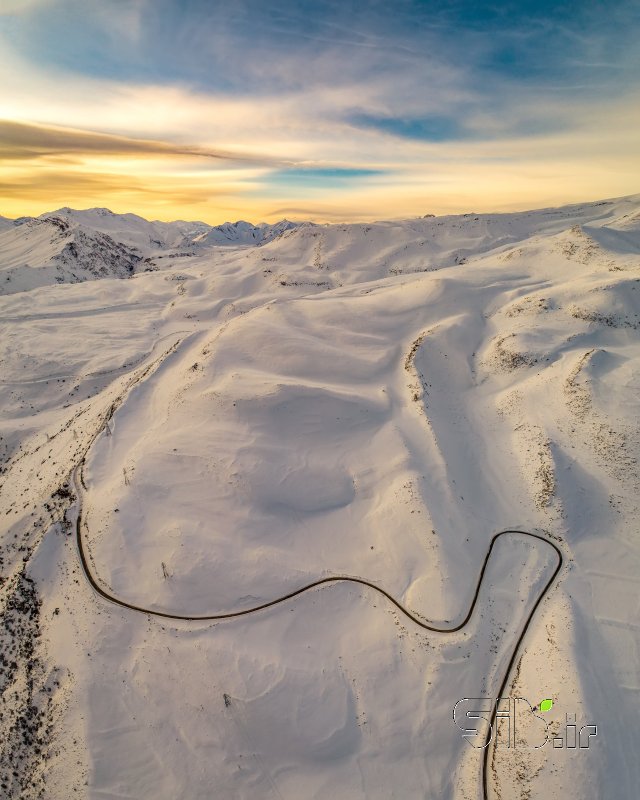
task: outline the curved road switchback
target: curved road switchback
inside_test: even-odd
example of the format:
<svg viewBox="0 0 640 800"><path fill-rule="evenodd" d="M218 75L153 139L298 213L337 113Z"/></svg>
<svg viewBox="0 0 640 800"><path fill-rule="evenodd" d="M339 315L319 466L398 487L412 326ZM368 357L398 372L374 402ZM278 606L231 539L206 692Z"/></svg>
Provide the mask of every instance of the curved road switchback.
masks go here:
<svg viewBox="0 0 640 800"><path fill-rule="evenodd" d="M456 625L444 626L422 620L386 590L363 578L345 575L330 576L310 582L291 592L253 607L230 612L195 615L178 614L146 607L129 602L117 596L103 586L91 568L87 548L82 532L82 494L86 487L83 476L83 469L87 453L104 428L100 427L90 442L81 461L71 473L77 498L76 539L79 556L83 572L92 589L107 602L132 611L164 619L187 621L215 621L228 620L256 614L264 610L281 605L315 588L337 583L350 583L366 587L381 595L407 618L423 630L440 633L452 633L462 630L469 622L476 608L488 563L497 541L503 537L512 535L525 536L542 542L553 549L557 558L556 566L533 605L513 646L512 654L495 697L502 697L508 684L513 667L519 655L525 637L541 601L546 597L563 565L564 559L560 549L552 540L537 533L509 529L498 532L492 538L479 570L474 592L468 609L463 619ZM108 422L131 389L182 343L182 339L139 376L109 408L103 420L104 425ZM489 800L488 769L490 746L485 746L483 753L481 776L483 800ZM494 702L489 722L492 730L495 722L497 706Z"/></svg>
<svg viewBox="0 0 640 800"><path fill-rule="evenodd" d="M380 594L416 625L425 630L440 633L452 633L462 630L469 622L476 607L488 563L496 543L500 538L511 535L524 536L538 540L553 549L557 557L557 563L531 610L514 645L512 654L495 697L503 697L512 670L520 651L522 643L538 608L553 584L564 562L562 552L555 543L540 534L523 531L507 530L496 533L492 538L480 568L471 602L464 618L457 625L443 626L422 620L386 590L363 578L344 575L336 575L312 581L289 593L249 608L229 612L192 615L179 614L146 607L126 601L104 588L92 570L82 532L82 521L81 494L84 483L82 476L83 461L74 472L73 476L78 500L78 507L76 523L76 538L79 556L85 577L95 592L108 602L129 610L165 619L187 621L214 621L227 620L252 615L264 610L283 604L317 587L338 583L351 583L366 587ZM483 753L482 778L483 800L489 800L488 775L488 761L491 748L486 746ZM489 722L493 729L497 707L495 702Z"/></svg>

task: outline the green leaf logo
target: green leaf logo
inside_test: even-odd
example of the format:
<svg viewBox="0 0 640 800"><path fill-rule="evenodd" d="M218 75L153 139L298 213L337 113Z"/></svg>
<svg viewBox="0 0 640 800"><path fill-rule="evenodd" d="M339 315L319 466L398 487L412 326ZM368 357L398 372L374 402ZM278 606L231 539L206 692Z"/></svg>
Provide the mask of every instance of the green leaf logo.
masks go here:
<svg viewBox="0 0 640 800"><path fill-rule="evenodd" d="M545 712L549 711L552 708L553 704L553 700L551 699L545 699L540 702L540 711Z"/></svg>

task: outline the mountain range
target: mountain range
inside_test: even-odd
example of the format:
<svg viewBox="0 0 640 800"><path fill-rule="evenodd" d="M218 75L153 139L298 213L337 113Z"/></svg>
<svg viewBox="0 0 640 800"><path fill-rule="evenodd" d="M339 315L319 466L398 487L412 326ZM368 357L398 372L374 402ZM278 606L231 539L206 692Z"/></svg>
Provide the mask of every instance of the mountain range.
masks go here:
<svg viewBox="0 0 640 800"><path fill-rule="evenodd" d="M105 208L78 210L65 207L36 217L23 217L13 220L0 216L0 294L7 294L56 283L75 283L107 276L123 278L149 268L151 259L185 251L195 254L207 246L252 246L264 244L300 225L284 220L272 225L264 223L257 225L242 221L213 226L200 222L175 222L148 221L134 214L116 214Z"/></svg>
<svg viewBox="0 0 640 800"><path fill-rule="evenodd" d="M202 222L171 222L149 221L135 214L116 214L105 208L75 210L66 207L34 217L23 217L13 220L0 216L0 294L10 294L58 283L74 283L108 277L126 278L198 257L207 252L222 254L238 247L264 247L273 243L280 265L295 267L296 277L284 276L284 281L309 281L305 266L312 266L312 284L318 284L318 274L325 276L320 285L336 285L324 273L333 273L336 280L353 282L356 275L373 279L400 272L426 270L463 263L470 257L537 236L578 237L582 243L586 237L618 252L638 252L637 196L613 201L601 201L556 209L496 214L467 214L436 217L431 214L410 220L373 223L320 225L309 222L299 223L283 220L274 224L254 224L242 221L212 226ZM263 261L277 258L264 253ZM348 276L342 273L348 263Z"/></svg>

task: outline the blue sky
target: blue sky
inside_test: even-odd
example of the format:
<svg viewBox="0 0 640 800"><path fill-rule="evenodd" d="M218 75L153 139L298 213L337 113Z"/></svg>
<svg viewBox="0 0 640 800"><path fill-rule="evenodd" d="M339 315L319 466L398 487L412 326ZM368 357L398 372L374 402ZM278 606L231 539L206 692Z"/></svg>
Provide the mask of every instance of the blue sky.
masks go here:
<svg viewBox="0 0 640 800"><path fill-rule="evenodd" d="M284 204L300 216L334 219L404 216L417 212L520 207L634 193L633 175L638 173L638 119L640 76L640 3L456 2L335 2L158 0L5 0L0 5L0 67L7 78L0 89L0 119L5 121L2 194L9 194L12 209L78 203L114 206L166 218L181 210L218 222L241 212L268 218ZM28 147L19 152L15 125L31 126Z"/></svg>

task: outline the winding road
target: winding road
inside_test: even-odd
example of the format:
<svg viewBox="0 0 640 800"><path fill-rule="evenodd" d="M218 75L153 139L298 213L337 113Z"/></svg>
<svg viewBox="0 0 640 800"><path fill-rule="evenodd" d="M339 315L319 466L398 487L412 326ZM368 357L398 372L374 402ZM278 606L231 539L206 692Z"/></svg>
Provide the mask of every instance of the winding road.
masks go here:
<svg viewBox="0 0 640 800"><path fill-rule="evenodd" d="M514 643L512 654L495 697L503 697L514 665L519 655L525 637L538 608L554 583L564 563L563 555L559 547L548 538L537 533L509 529L498 532L492 538L480 568L474 592L467 613L458 624L447 627L422 620L384 589L363 578L345 575L338 575L322 578L304 585L294 591L250 608L222 613L214 613L199 615L185 615L149 608L131 603L106 590L91 568L88 550L83 536L82 503L82 494L86 487L83 477L83 468L88 452L102 430L102 425L91 440L82 459L71 473L77 499L76 540L82 569L89 584L98 595L108 602L129 610L159 618L186 621L217 621L249 616L285 603L318 587L339 583L350 583L366 587L380 594L417 626L428 631L440 633L452 633L462 630L469 622L476 607L487 567L496 543L500 538L516 535L534 539L553 549L557 558L556 565L531 609L517 639ZM483 751L482 772L482 800L489 800L488 769L490 746L486 746ZM128 392L141 378L129 386L116 403L112 404L104 418L105 425L124 400ZM492 730L495 722L497 706L494 702L489 722ZM176 345L165 356L175 349ZM148 374L147 369L142 377Z"/></svg>

